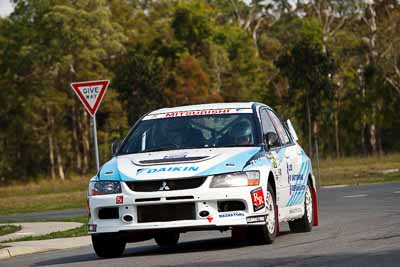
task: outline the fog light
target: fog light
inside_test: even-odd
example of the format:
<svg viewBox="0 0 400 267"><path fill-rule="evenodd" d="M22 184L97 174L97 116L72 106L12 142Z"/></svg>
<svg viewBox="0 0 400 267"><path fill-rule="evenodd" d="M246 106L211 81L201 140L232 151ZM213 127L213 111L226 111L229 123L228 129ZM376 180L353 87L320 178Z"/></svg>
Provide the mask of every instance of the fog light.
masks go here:
<svg viewBox="0 0 400 267"><path fill-rule="evenodd" d="M126 214L122 216L122 221L126 223L131 223L133 220L133 216L130 214Z"/></svg>
<svg viewBox="0 0 400 267"><path fill-rule="evenodd" d="M200 217L205 217L209 216L210 213L209 212L204 210L205 211L201 211L199 214Z"/></svg>
<svg viewBox="0 0 400 267"><path fill-rule="evenodd" d="M88 231L91 232L96 232L97 226L96 224L88 224Z"/></svg>

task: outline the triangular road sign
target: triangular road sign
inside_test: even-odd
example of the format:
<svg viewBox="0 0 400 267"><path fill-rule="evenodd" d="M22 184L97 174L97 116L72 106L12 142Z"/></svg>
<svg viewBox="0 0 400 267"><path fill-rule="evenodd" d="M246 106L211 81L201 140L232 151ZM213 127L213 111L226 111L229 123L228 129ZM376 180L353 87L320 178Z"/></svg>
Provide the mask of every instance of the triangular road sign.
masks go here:
<svg viewBox="0 0 400 267"><path fill-rule="evenodd" d="M95 115L102 100L109 84L109 80L98 80L100 81L95 81L79 82L71 83L71 86L79 98L90 114L91 116Z"/></svg>

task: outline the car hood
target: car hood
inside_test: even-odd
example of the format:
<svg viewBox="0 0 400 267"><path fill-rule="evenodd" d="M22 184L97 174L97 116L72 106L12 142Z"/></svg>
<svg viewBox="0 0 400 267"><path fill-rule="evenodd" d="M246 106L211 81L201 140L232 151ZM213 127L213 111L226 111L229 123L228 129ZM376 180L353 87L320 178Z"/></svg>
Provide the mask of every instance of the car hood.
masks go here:
<svg viewBox="0 0 400 267"><path fill-rule="evenodd" d="M152 180L184 177L207 176L222 173L241 171L255 154L260 151L261 147L234 147L230 148L209 148L182 150L165 151L144 153L116 156L103 165L97 177L102 180L118 180L123 181L146 180Z"/></svg>

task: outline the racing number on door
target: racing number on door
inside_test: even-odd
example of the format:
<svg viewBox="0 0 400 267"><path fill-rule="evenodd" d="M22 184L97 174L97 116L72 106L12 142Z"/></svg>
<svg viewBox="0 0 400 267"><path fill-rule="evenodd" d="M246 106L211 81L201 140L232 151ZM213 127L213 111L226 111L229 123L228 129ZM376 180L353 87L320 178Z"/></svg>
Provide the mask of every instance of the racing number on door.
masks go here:
<svg viewBox="0 0 400 267"><path fill-rule="evenodd" d="M255 189L250 192L251 194L252 201L253 205L254 211L257 211L265 207L265 202L262 188L261 187Z"/></svg>

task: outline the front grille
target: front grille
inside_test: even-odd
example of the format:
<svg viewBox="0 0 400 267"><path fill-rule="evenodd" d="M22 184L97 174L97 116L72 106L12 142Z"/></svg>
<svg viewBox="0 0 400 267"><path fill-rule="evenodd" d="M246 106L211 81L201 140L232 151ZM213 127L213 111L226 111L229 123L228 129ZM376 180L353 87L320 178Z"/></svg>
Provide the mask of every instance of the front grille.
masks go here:
<svg viewBox="0 0 400 267"><path fill-rule="evenodd" d="M142 206L137 206L138 218L138 223L155 222L162 222L182 220L195 220L195 207L194 203L181 203L177 204L152 205Z"/></svg>
<svg viewBox="0 0 400 267"><path fill-rule="evenodd" d="M195 178L188 178L168 180L141 181L125 182L132 191L141 192L167 191L180 190L191 189L200 187L205 181L207 177L199 177Z"/></svg>

